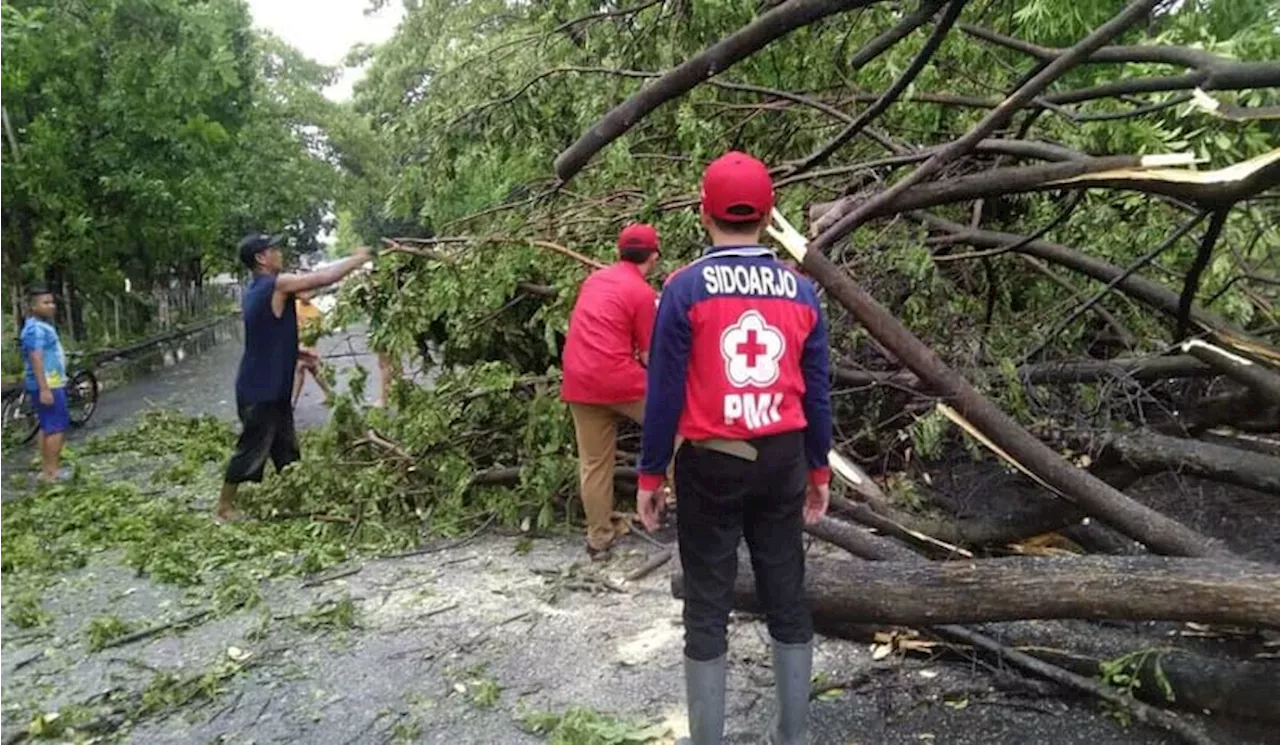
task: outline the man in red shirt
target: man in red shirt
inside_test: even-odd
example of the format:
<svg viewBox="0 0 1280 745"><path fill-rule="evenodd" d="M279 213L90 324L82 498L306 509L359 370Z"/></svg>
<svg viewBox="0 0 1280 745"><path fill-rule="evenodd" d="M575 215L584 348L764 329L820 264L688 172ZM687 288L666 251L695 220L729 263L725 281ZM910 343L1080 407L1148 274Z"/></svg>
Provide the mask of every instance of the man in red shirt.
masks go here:
<svg viewBox="0 0 1280 745"><path fill-rule="evenodd" d="M657 232L650 224L632 224L621 231L618 241L619 262L594 272L584 281L571 316L563 356L562 399L568 403L574 420L580 465L580 489L587 520L587 550L593 559L605 560L615 539L628 531L626 520L614 513L613 481L617 422L622 416L641 423L644 409L645 381L650 341L656 314L657 295L645 278L656 266L660 256Z"/></svg>

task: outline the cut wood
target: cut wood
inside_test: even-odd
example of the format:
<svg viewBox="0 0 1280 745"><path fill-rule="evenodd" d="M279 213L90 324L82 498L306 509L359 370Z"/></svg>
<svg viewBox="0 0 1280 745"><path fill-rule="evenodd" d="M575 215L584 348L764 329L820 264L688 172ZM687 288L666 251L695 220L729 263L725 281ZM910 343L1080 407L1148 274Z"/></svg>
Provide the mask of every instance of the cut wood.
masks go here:
<svg viewBox="0 0 1280 745"><path fill-rule="evenodd" d="M1258 627L1280 627L1280 569L1270 565L1234 560L1212 560L1138 556L1134 557L1008 558L945 562L809 562L805 585L815 619L828 623L878 623L908 626L1051 618L1190 621ZM750 566L741 566L734 591L736 609L759 611ZM676 574L672 586L675 597L683 598L683 577Z"/></svg>

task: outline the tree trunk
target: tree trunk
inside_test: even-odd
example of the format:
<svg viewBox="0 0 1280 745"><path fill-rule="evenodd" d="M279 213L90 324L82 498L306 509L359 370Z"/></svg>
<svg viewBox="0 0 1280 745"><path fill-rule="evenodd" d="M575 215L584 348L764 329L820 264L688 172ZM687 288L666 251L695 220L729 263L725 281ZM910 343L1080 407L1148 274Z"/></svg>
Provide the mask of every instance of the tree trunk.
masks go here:
<svg viewBox="0 0 1280 745"><path fill-rule="evenodd" d="M948 562L810 562L805 584L816 623L880 623L911 626L1050 618L1189 621L1235 625L1280 627L1280 569L1264 564L1222 559L1206 560L1142 556L1136 557L1084 557L1065 559L1011 558ZM744 610L759 611L750 567L740 566L734 590L734 607ZM673 595L683 599L683 577L673 577Z"/></svg>
<svg viewBox="0 0 1280 745"><path fill-rule="evenodd" d="M1158 553L1189 556L1201 556L1226 553L1220 544L1141 504L1069 463L1037 439L975 389L968 381L951 369L926 345L909 331L880 304L821 253L811 249L804 255L803 268L858 319L870 333L906 366L939 393L992 442L1050 487L1073 501L1082 509Z"/></svg>

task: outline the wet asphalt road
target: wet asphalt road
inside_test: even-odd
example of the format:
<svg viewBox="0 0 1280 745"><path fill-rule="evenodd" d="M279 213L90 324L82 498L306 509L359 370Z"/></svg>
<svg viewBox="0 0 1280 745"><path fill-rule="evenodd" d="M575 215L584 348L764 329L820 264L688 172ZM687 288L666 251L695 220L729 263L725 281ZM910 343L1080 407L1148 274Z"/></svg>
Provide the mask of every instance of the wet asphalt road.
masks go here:
<svg viewBox="0 0 1280 745"><path fill-rule="evenodd" d="M77 443L131 424L142 411L159 408L176 409L188 415L209 415L232 421L236 420L234 383L243 348L242 327L238 316L208 331L202 332L157 350L144 359L130 362L128 375L118 368L97 370L102 387L98 408L85 428L71 430L67 439L73 449ZM379 391L380 379L376 355L368 349L366 328L357 325L321 338L319 348L325 364L334 367L338 391L346 391L351 377L359 365L368 371L364 397L371 402ZM295 422L300 429L324 426L331 412L323 403L320 390L309 377L295 409ZM4 450L5 498L11 497L9 478L14 475L33 475L38 469L35 441ZM405 365L406 374L421 381L423 376Z"/></svg>
<svg viewBox="0 0 1280 745"><path fill-rule="evenodd" d="M86 427L73 433L73 440L91 437L125 424L142 411L155 408L176 409L190 415L210 415L230 420L236 419L234 382L243 349L242 331L238 319L233 319L206 338L194 339L156 354L155 369L116 386L106 387L100 394L99 407ZM354 327L322 338L319 346L325 363L335 368L339 390L345 390L348 380L358 364L367 370L366 398L371 402L381 384L376 357L368 348L364 327ZM320 389L309 378L295 410L295 420L299 427L321 426L328 420L329 410L323 405Z"/></svg>
<svg viewBox="0 0 1280 745"><path fill-rule="evenodd" d="M368 561L350 578L312 586L287 578L264 585L269 618L289 619L342 596L359 605L361 627L353 632L307 632L285 622L274 623L264 638L261 617L252 609L106 652L86 649L87 621L110 612L138 627L185 612L181 588L152 582L105 553L47 586L42 602L54 619L51 636L25 636L6 621L2 673L5 702L21 702L3 715L3 737L24 725L32 710L53 711L115 687L141 691L160 670L185 675L220 663L232 649L246 650L263 663L226 682L211 704L164 711L135 724L123 739L135 743L302 743L324 745L399 742L514 744L541 742L518 726L523 711L562 711L572 705L680 727L684 717L680 669L679 603L670 596L669 583L676 561L620 593L569 592L531 569L570 566L582 560L580 538L576 534L538 539L531 549L517 536L486 535L446 550L394 560ZM1160 730L1118 726L1093 701L1002 692L981 665L951 665L899 655L876 661L866 645L822 638L814 669L825 681L847 682L845 689L813 702L813 742L826 744L1073 745L1162 745L1173 741ZM95 418L73 441L126 425L145 409L160 407L235 419L233 382L243 346L234 320L216 337L168 351L168 364L103 392ZM764 624L744 616L732 626L728 743L757 742L771 715L772 680ZM340 388L358 364L369 370L368 397L378 389L376 358L366 349L364 329L353 329L322 339L321 352L337 370ZM616 564L600 569L617 584L654 549L637 541L627 545ZM295 412L300 427L325 423L329 413L310 382ZM470 691L479 676L501 686L498 705L477 706ZM196 503L206 483L169 495ZM1266 739L1225 733L1220 742L1263 743ZM30 445L14 453L18 459L35 455Z"/></svg>

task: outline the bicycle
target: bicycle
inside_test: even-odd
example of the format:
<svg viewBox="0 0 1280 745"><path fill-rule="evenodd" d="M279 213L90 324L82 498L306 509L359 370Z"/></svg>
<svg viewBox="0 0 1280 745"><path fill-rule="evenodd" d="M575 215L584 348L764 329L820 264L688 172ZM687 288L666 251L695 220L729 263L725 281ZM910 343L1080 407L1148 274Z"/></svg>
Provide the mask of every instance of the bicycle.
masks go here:
<svg viewBox="0 0 1280 745"><path fill-rule="evenodd" d="M34 438L39 426L34 405L37 395L27 390L24 383L18 383L3 392L3 408L0 424L3 428L6 439L12 437L14 442L20 444L28 442ZM88 422L95 412L98 404L99 386L97 378L91 367L86 366L73 373L65 389L72 428L81 428Z"/></svg>

